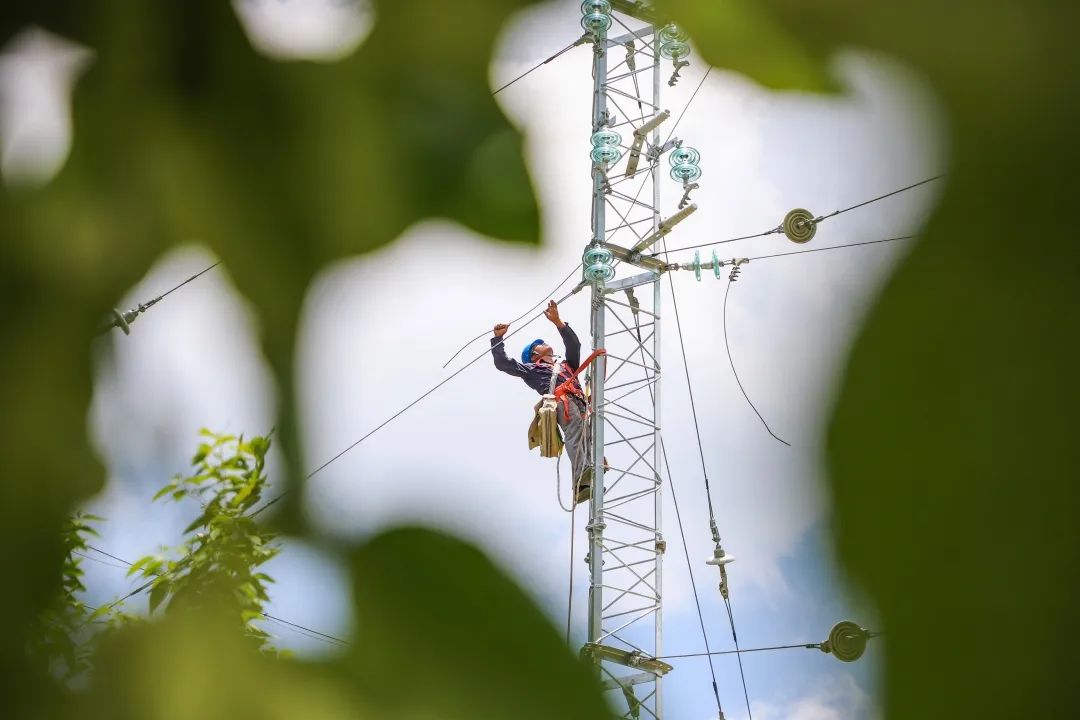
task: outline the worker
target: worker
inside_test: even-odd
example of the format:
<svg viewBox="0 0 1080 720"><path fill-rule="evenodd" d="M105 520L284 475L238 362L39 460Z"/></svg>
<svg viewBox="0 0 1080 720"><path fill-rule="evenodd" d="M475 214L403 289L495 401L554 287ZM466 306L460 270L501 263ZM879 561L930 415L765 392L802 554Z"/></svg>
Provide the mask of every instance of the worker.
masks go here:
<svg viewBox="0 0 1080 720"><path fill-rule="evenodd" d="M519 378L541 395L550 394L554 387L569 379L580 363L580 341L570 326L561 319L556 302L551 300L543 314L557 327L564 344L565 356L562 362L557 364L553 348L542 339L535 339L522 350L520 362L509 357L505 350L503 338L509 328L505 323L495 324L491 344L495 367L500 371ZM563 437L564 446L571 463L575 500L580 503L590 498L592 477L590 445L585 426L586 400L579 383L574 378L570 385L566 403L558 403L557 418ZM553 383L552 373L558 373Z"/></svg>

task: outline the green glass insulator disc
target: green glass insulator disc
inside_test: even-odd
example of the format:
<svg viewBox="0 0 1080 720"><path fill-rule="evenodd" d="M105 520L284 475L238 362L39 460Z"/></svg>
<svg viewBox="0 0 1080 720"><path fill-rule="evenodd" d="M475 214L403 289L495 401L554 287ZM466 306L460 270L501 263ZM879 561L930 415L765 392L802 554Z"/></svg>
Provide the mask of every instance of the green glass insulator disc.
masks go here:
<svg viewBox="0 0 1080 720"><path fill-rule="evenodd" d="M610 14L611 10L611 6L609 0L585 0L580 5L582 15L595 14Z"/></svg>
<svg viewBox="0 0 1080 720"><path fill-rule="evenodd" d="M659 35L660 42L663 43L674 41L684 42L688 40L688 34L678 26L673 23L666 26L660 30Z"/></svg>
<svg viewBox="0 0 1080 720"><path fill-rule="evenodd" d="M591 142L594 147L605 146L617 146L621 144L622 139L619 133L609 130L599 130L591 136Z"/></svg>
<svg viewBox="0 0 1080 720"><path fill-rule="evenodd" d="M679 164L697 164L700 160L700 153L694 148L686 146L676 148L669 153L669 162L671 166Z"/></svg>
<svg viewBox="0 0 1080 720"><path fill-rule="evenodd" d="M670 177L674 180L684 183L693 182L700 178L702 173L700 168L696 165L687 163L678 164L671 168Z"/></svg>
<svg viewBox="0 0 1080 720"><path fill-rule="evenodd" d="M589 266L599 264L610 265L613 261L614 257L612 251L606 248L597 246L590 246L585 252L583 256L583 264Z"/></svg>
<svg viewBox="0 0 1080 720"><path fill-rule="evenodd" d="M594 162L609 165L615 163L620 159L621 155L617 148L607 145L602 145L593 149L590 156Z"/></svg>
<svg viewBox="0 0 1080 720"><path fill-rule="evenodd" d="M605 264L595 264L586 267L584 271L586 279L592 282L605 282L613 278L615 274L615 270L612 266Z"/></svg>
<svg viewBox="0 0 1080 720"><path fill-rule="evenodd" d="M612 21L610 15L602 13L590 13L583 16L581 20L581 24L582 28L591 33L598 34L606 31L610 28Z"/></svg>
<svg viewBox="0 0 1080 720"><path fill-rule="evenodd" d="M660 54L663 58L678 61L690 55L690 47L688 43L678 40L671 40L661 44L660 49Z"/></svg>

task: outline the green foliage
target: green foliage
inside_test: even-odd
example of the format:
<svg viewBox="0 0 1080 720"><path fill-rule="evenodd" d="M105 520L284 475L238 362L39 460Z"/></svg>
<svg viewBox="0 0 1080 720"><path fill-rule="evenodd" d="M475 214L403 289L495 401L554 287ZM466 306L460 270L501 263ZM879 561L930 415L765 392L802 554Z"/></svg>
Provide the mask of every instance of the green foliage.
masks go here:
<svg viewBox="0 0 1080 720"><path fill-rule="evenodd" d="M87 538L99 535L90 523L103 522L102 517L80 512L69 518L64 527L62 538L65 553L62 566L60 591L52 603L42 612L30 637L27 648L30 658L47 673L69 684L90 669L90 662L102 627L116 628L128 621L119 606L113 607L91 608L77 596L86 590L83 581L82 561L88 551Z"/></svg>
<svg viewBox="0 0 1080 720"><path fill-rule="evenodd" d="M161 554L146 556L132 564L127 573L153 579L149 589L149 606L151 613L168 600L169 608L209 606L227 612L247 636L263 646L269 636L255 623L263 617L264 605L269 599L265 587L274 580L257 569L280 552L280 544L274 541L275 534L251 517L266 486L265 462L270 445L269 437L244 438L204 430L199 433L203 439L192 461L193 473L187 476L177 475L157 492L153 498L177 502L190 498L199 502L200 514L183 530L188 539L171 553L176 559L168 559Z"/></svg>
<svg viewBox="0 0 1080 720"><path fill-rule="evenodd" d="M827 91L836 89L836 84L826 70L827 53L807 42L808 38L795 27L786 27L768 5L757 0L725 0L721 2L702 2L698 0L660 0L656 3L664 17L671 17L692 34L692 39L709 65L744 73L768 88Z"/></svg>
<svg viewBox="0 0 1080 720"><path fill-rule="evenodd" d="M266 350L282 390L281 430L292 478L299 477L292 407L293 340L304 291L315 273L337 258L381 247L418 219L441 215L506 239L536 241L537 216L517 137L488 94L487 63L495 33L518 4L509 0L377 2L377 28L358 53L335 64L278 63L255 54L225 1L13 0L0 4L0 43L32 22L91 46L96 60L75 94L73 152L59 178L40 190L0 187L0 443L6 467L0 490L0 561L8 578L0 606L8 627L0 647L0 692L7 716L25 718L539 717L538 686L563 703L543 717L601 717L594 689L530 604L472 550L422 531L400 531L351 550L362 642L325 666L269 660L235 632L236 616L207 604L177 602L160 625L126 628L108 639L89 690L69 708L42 663L25 662L39 616L53 608L63 626L70 611L52 605L69 590L62 527L72 508L101 487L101 469L86 440L91 336L101 316L165 248L196 237L214 249L258 314ZM870 315L852 354L829 437L837 539L845 566L879 604L887 631L886 712L889 718L1067 717L1073 660L1063 653L1078 627L1070 593L1077 583L1072 407L1080 397L1075 370L1078 249L1067 230L1077 152L1076 2L945 3L929 0L728 2L669 0L663 4L684 21L704 57L775 87L825 88L820 59L845 46L890 52L923 74L943 104L951 135L949 188L934 217ZM460 629L429 623L430 641L401 620L431 614L461 589L441 573L445 552L466 563L472 590L496 589L501 602L484 617L464 606ZM534 645L544 649L534 677L512 671ZM448 582L454 593L421 583L433 580ZM444 707L435 692L456 690ZM508 633L484 646L492 628Z"/></svg>

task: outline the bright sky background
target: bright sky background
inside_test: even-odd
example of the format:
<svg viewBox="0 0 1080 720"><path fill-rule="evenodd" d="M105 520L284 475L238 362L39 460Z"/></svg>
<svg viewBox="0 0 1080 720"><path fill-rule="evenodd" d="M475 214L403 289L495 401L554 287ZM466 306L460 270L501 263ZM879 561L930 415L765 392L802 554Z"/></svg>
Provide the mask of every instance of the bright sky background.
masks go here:
<svg viewBox="0 0 1080 720"><path fill-rule="evenodd" d="M729 570L742 647L821 641L834 621L849 618L873 627L873 613L845 586L831 554L821 440L845 356L862 317L905 247L903 242L752 262L730 294L729 329L732 351L747 391L776 432L793 444L788 449L769 437L739 393L725 359L719 312L725 282L678 273L675 282L723 544L738 560ZM300 404L306 466L316 467L445 376L440 366L464 340L531 307L577 262L589 235L590 52L578 47L497 96L507 116L523 133L544 220L543 245L535 250L499 245L445 221L425 221L383 251L328 267L310 288L298 343ZM482 361L320 474L307 491L308 511L327 531L360 538L405 521L443 527L477 544L526 588L558 627L565 622L570 522L556 504L553 463L527 451L524 438L536 394ZM927 90L911 72L884 57L849 51L834 63L849 92L838 97L770 93L735 74L714 70L675 133L702 152L699 211L669 237L673 247L764 231L795 206L825 214L944 171L943 128ZM176 293L137 322L130 337L113 334L100 354L90 428L109 470L109 486L90 506L108 518L99 546L129 560L176 541L187 517L148 499L168 476L185 470L200 427L257 434L273 426L274 388L258 349L257 324L221 269ZM0 59L0 129L6 181L45 183L64 159L71 137L64 86L87 60L85 52L38 37L25 38ZM812 649L746 655L743 667L757 720L871 718L879 639L859 664L845 665ZM702 482L674 325L666 328L663 426L712 648L732 647L716 583ZM371 18L335 0L249 0L239 7L258 48L277 55L336 57L362 41ZM335 560L316 548L286 538L284 554L273 562L273 614L336 636L349 636L347 583ZM577 2L551 2L523 12L504 29L489 79L494 89L580 36ZM933 183L826 222L808 247L874 240L916 231L939 190ZM665 581L665 653L700 652L703 646L671 504L665 510L668 550ZM671 718L715 718L706 661L688 658L665 680L666 712ZM117 305L124 309L156 295L214 260L194 243L161 259ZM119 569L86 562L90 603L105 602L132 587ZM731 720L746 717L736 661L730 656L715 660L725 712ZM662 105L678 115L705 69L696 54L676 89L663 85ZM801 249L779 235L723 246L721 258ZM563 305L562 314L588 344L588 310L585 292ZM585 627L586 566L576 561L574 635L580 641ZM267 626L285 646L316 655L333 649L281 627ZM663 215L673 212L682 190L672 181L662 190ZM556 336L544 320L517 337ZM486 338L462 355L469 359L485 349ZM584 547L583 517L578 517L578 548Z"/></svg>

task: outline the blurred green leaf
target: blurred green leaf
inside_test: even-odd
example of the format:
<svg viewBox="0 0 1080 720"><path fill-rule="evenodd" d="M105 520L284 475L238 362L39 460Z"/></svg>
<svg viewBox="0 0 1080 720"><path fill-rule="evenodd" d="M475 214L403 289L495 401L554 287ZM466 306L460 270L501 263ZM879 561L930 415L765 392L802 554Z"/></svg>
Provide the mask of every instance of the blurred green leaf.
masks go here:
<svg viewBox="0 0 1080 720"><path fill-rule="evenodd" d="M657 0L656 5L662 16L671 18L691 34L691 38L707 63L718 68L739 72L769 88L787 90L831 91L838 88L826 67L828 54L811 42L798 27L784 24L779 16L768 7L770 3L757 0L724 0L720 2L703 2L699 0Z"/></svg>
<svg viewBox="0 0 1080 720"><path fill-rule="evenodd" d="M172 614L161 627L129 629L116 638L79 707L56 708L59 696L39 665L24 662L29 632L65 582L63 523L72 506L101 487L101 470L85 439L92 334L103 314L169 246L197 237L222 257L239 289L253 302L282 394L281 436L293 479L300 476L291 388L296 321L308 283L328 262L384 245L423 217L442 216L505 239L536 241L538 220L518 138L490 99L486 64L495 32L517 3L485 0L448 6L434 0L377 3L378 26L359 52L337 64L278 63L255 54L226 2L11 1L0 6L0 41L34 22L94 49L94 65L76 89L73 152L61 174L44 189L0 187L0 390L6 481L0 484L0 553L12 590L0 596L9 631L0 647L0 694L11 717L247 718L432 717L604 717L594 683L522 594L474 550L434 533L398 530L356 551L353 570L361 635L339 666L273 662L210 618ZM1077 584L1072 408L1080 398L1074 369L1080 265L1067 217L1077 156L1076 2L974 3L762 0L758 2L667 0L664 6L687 26L705 59L779 88L827 88L822 61L840 47L870 47L894 54L924 75L949 118L951 178L940 208L879 301L855 347L831 428L830 453L840 553L853 577L877 600L887 632L886 711L890 718L1069 717L1072 659L1064 654L1077 625L1071 591ZM196 542L219 542L217 524ZM478 636L505 640L482 647Z"/></svg>
<svg viewBox="0 0 1080 720"><path fill-rule="evenodd" d="M146 556L139 559L129 566L126 574L129 576L136 573L141 569L155 562L158 567L162 561L159 556ZM154 573L151 569L150 574Z"/></svg>
<svg viewBox="0 0 1080 720"><path fill-rule="evenodd" d="M921 0L867 4L846 0L811 3L769 0L778 20L823 48L870 47L892 54L922 75L947 116L949 176L940 205L884 290L853 348L828 436L837 541L846 568L879 606L886 633L884 703L887 718L1071 717L1074 661L1067 640L1079 631L1073 593L1080 584L1080 549L1075 539L1076 485L1074 408L1080 398L1080 382L1072 362L1080 350L1074 329L1080 325L1080 251L1062 223L1074 201L1080 110L1075 36L1080 5L1043 0L1020 3L944 3Z"/></svg>
<svg viewBox="0 0 1080 720"><path fill-rule="evenodd" d="M440 533L421 529L400 529L378 536L353 553L352 568L358 632L347 659L352 673L368 680L372 702L390 717L437 717L449 719L524 720L547 718L594 720L610 716L592 673L570 650L552 626L525 594L475 548Z"/></svg>
<svg viewBox="0 0 1080 720"><path fill-rule="evenodd" d="M307 286L318 271L337 259L379 248L425 217L449 217L480 233L515 241L537 242L539 220L518 137L489 94L488 61L496 33L510 13L526 3L513 0L477 0L453 8L435 0L377 3L378 25L359 51L337 63L277 62L254 51L228 2L207 0L172 3L119 0L30 2L15 0L0 5L0 44L33 23L77 41L93 50L93 62L75 88L72 152L58 177L40 189L0 185L0 348L2 425L19 430L0 434L7 478L0 485L0 547L36 548L35 556L11 552L3 556L15 594L0 601L0 610L16 630L0 652L0 675L9 678L15 695L38 685L20 680L27 627L56 590L61 549L58 531L70 508L102 487L102 468L86 441L85 427L91 390L90 345L101 318L167 248L194 240L205 243L225 262L232 279L257 312L265 350L277 377L282 405L278 433L286 456L285 481L302 476L292 409L294 337ZM294 519L292 492L281 505L283 525ZM479 152L493 162L464 178Z"/></svg>
<svg viewBox="0 0 1080 720"><path fill-rule="evenodd" d="M150 612L153 613L158 606L167 598L170 588L170 584L167 580L161 579L154 584L150 591L148 603Z"/></svg>

